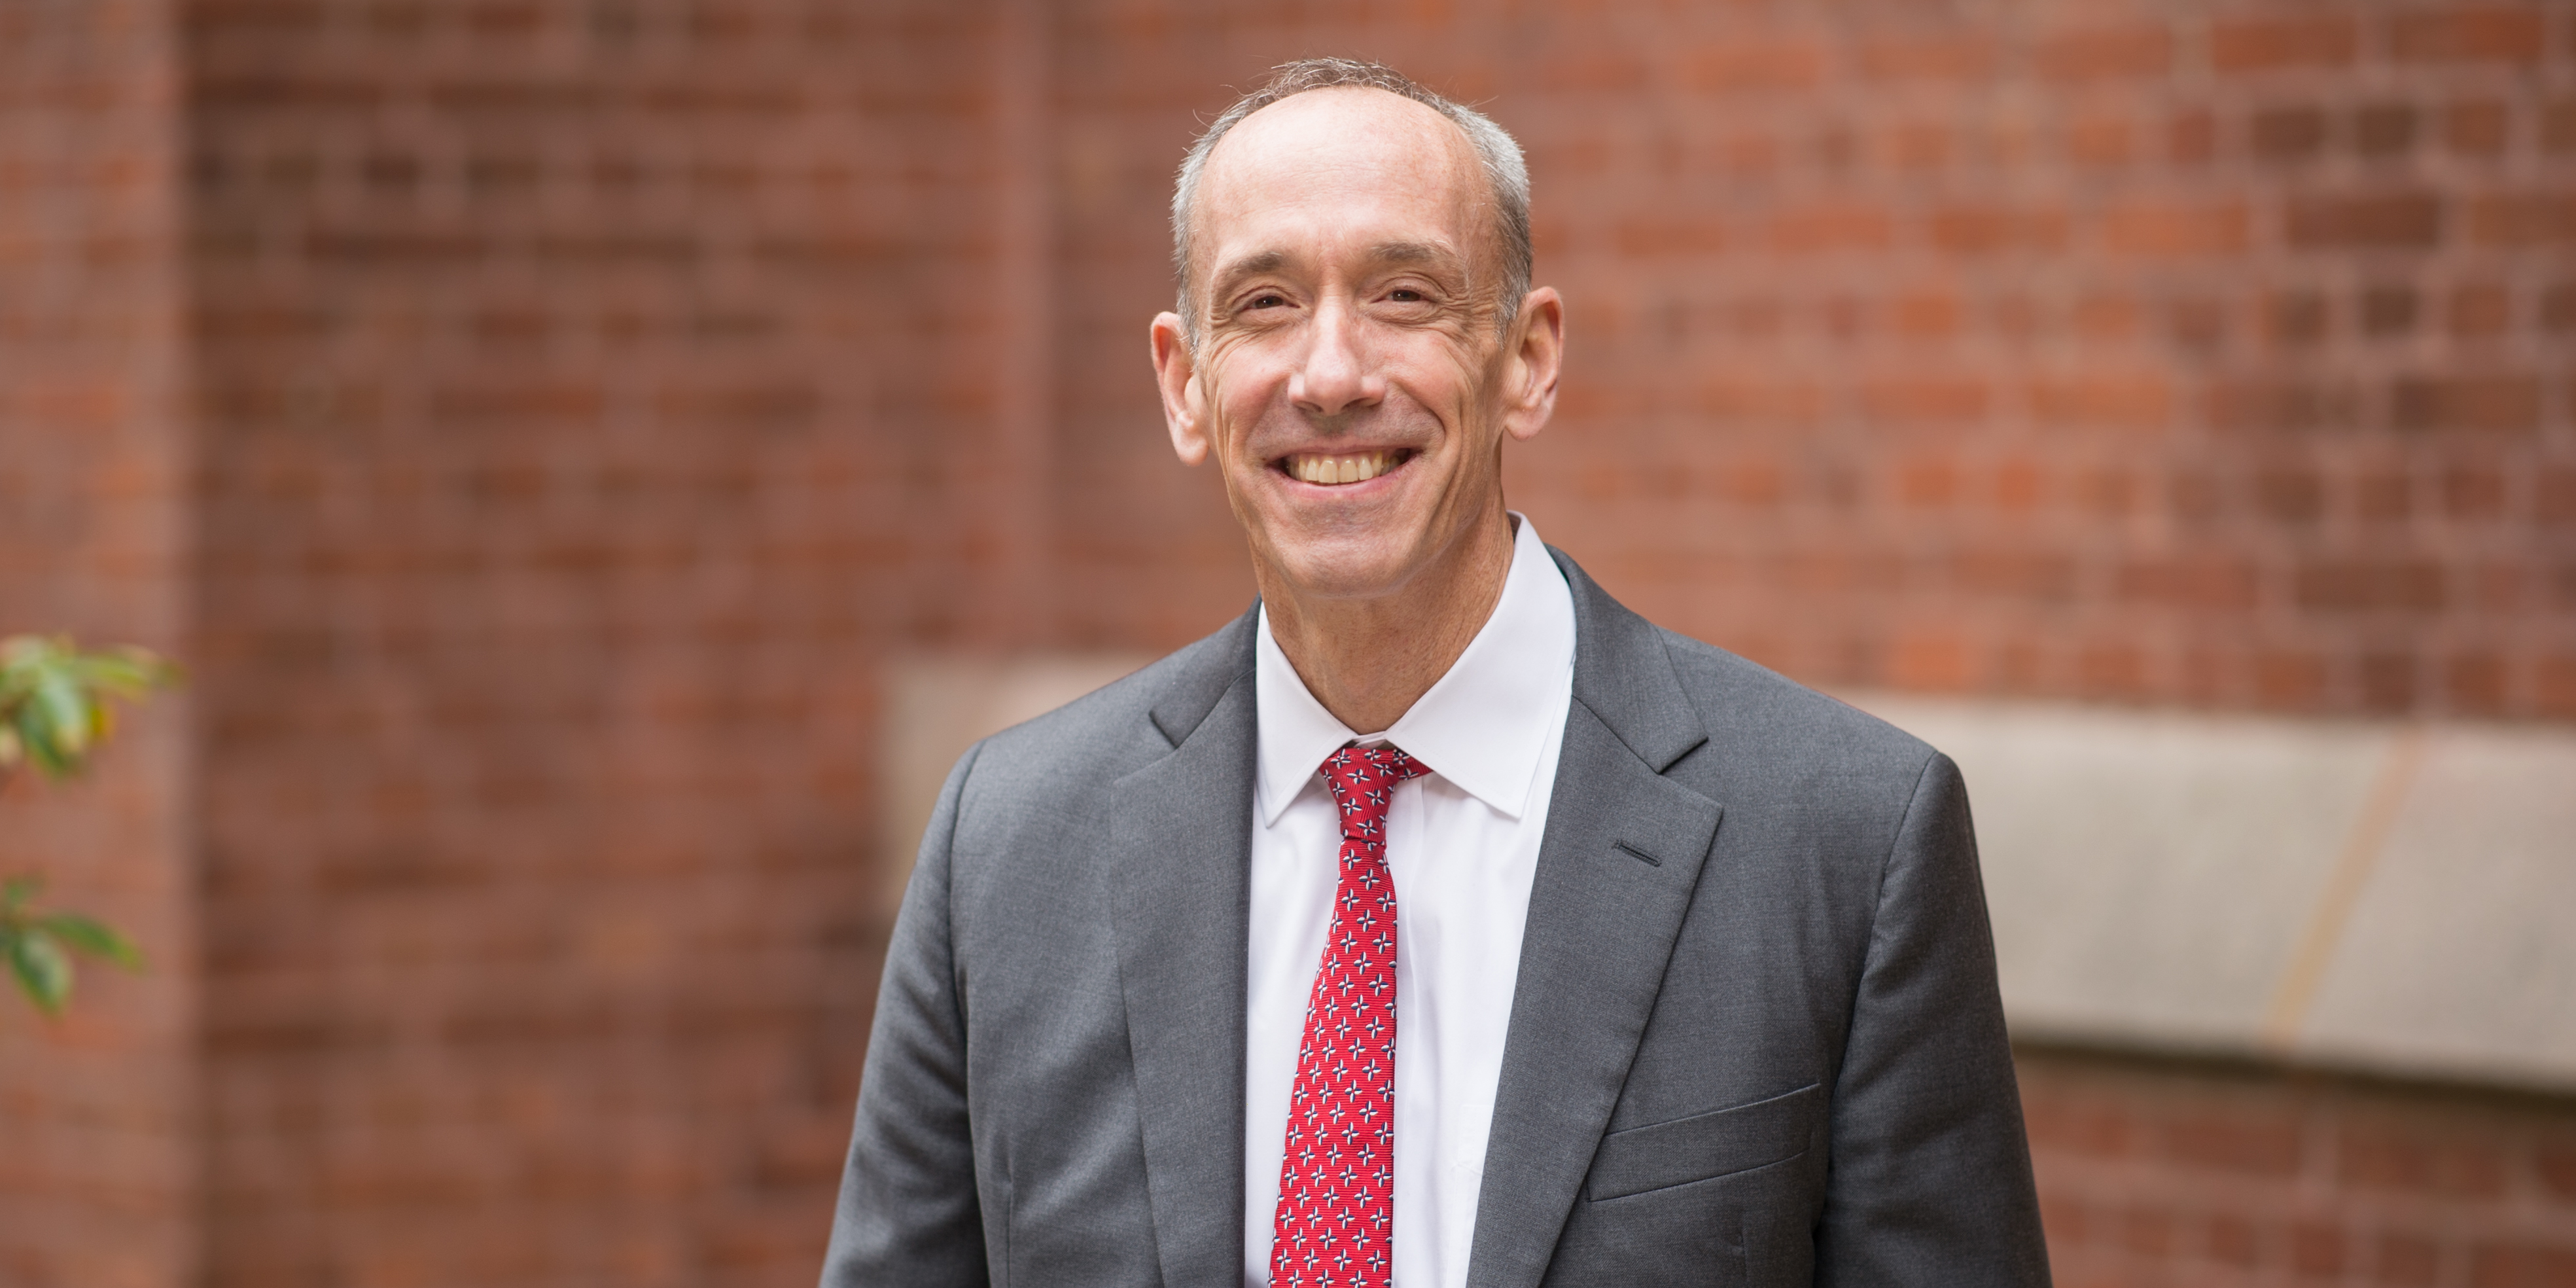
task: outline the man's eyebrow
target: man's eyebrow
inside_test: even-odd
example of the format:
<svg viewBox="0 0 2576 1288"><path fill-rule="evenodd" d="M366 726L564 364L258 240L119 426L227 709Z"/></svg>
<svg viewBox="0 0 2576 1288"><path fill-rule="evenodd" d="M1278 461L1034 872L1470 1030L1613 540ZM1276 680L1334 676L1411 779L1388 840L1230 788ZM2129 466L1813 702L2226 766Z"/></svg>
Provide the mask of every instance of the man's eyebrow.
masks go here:
<svg viewBox="0 0 2576 1288"><path fill-rule="evenodd" d="M1380 242L1370 248L1370 257L1377 261L1391 263L1433 263L1453 260L1456 256L1446 247L1433 243L1409 241Z"/></svg>
<svg viewBox="0 0 2576 1288"><path fill-rule="evenodd" d="M1219 282L1227 282L1280 269L1289 262L1287 251L1272 249L1252 253L1220 265L1212 277Z"/></svg>

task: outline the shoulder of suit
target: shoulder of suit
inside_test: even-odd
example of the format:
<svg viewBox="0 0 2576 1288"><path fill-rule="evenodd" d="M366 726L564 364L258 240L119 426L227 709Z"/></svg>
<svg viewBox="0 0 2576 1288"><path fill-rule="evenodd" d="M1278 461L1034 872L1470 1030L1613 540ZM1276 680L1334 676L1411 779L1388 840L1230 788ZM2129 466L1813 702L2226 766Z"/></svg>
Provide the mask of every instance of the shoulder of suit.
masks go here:
<svg viewBox="0 0 2576 1288"><path fill-rule="evenodd" d="M1770 758L1829 760L1850 768L1874 763L1897 773L1916 773L1935 752L1928 744L1881 719L1733 653L1659 626L1658 630L1678 681L1696 708L1715 749L1743 749Z"/></svg>
<svg viewBox="0 0 2576 1288"><path fill-rule="evenodd" d="M1234 654L1248 653L1239 637L1244 624L1239 620L1079 699L985 738L978 753L976 772L1035 772L1050 777L1114 779L1172 750L1155 722L1156 709L1197 707L1199 714L1222 693L1240 667Z"/></svg>

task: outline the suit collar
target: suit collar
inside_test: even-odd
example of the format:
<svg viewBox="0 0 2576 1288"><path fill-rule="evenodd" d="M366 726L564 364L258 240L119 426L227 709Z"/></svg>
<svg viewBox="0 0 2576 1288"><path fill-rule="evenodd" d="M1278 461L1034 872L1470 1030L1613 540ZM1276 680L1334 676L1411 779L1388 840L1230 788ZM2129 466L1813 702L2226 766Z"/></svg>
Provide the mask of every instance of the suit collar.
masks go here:
<svg viewBox="0 0 2576 1288"><path fill-rule="evenodd" d="M1577 645L1573 700L1591 711L1645 765L1659 775L1709 737L1672 667L1660 630L1604 592L1568 555L1551 547L1549 551L1571 587L1576 609Z"/></svg>
<svg viewBox="0 0 2576 1288"><path fill-rule="evenodd" d="M1177 750L1187 741L1236 682L1249 676L1254 664L1254 633L1258 628L1260 606L1257 602L1224 628L1186 649L1164 690L1149 707L1149 718L1164 738Z"/></svg>
<svg viewBox="0 0 2576 1288"><path fill-rule="evenodd" d="M1540 1282L1617 1101L1717 834L1723 807L1662 773L1709 738L1655 627L1612 600L1560 551L1555 556L1575 594L1578 632L1573 697L1529 908L1471 1249L1468 1288L1532 1288Z"/></svg>
<svg viewBox="0 0 2576 1288"><path fill-rule="evenodd" d="M1175 750L1112 784L1108 900L1137 1091L1149 1207L1163 1283L1233 1283L1241 1275L1250 830L1257 723L1250 672L1253 615L1246 614L1181 661L1149 716Z"/></svg>

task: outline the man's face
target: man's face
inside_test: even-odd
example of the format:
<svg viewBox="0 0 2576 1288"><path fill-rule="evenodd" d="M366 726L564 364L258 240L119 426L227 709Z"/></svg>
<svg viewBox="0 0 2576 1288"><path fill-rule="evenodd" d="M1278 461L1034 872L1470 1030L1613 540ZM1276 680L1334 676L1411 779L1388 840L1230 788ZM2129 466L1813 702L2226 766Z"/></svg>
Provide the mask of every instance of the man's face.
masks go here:
<svg viewBox="0 0 2576 1288"><path fill-rule="evenodd" d="M1498 334L1503 276L1491 228L1491 191L1462 132L1429 108L1381 90L1331 89L1296 95L1246 117L1213 150L1200 182L1191 267L1199 339L1194 353L1183 344L1175 316L1156 320L1156 358L1176 451L1190 464L1213 454L1258 562L1308 596L1358 598L1391 595L1456 552L1480 520L1500 521L1500 438L1538 433L1553 403L1558 308L1553 291L1534 291L1508 334Z"/></svg>

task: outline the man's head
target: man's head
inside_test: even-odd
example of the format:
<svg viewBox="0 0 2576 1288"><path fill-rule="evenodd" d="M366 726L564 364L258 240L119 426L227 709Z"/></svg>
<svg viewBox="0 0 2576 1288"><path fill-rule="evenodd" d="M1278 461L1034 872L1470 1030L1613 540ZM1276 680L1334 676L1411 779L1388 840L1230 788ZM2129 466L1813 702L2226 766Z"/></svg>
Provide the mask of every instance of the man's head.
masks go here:
<svg viewBox="0 0 2576 1288"><path fill-rule="evenodd" d="M1191 465L1213 454L1268 588L1334 600L1396 595L1423 575L1455 570L1477 540L1508 542L1498 474L1502 439L1535 435L1553 410L1562 310L1552 289L1530 290L1527 185L1517 145L1488 120L1372 64L1321 60L1292 64L1213 123L1184 164L1173 207L1180 310L1155 319L1154 356L1176 452Z"/></svg>

